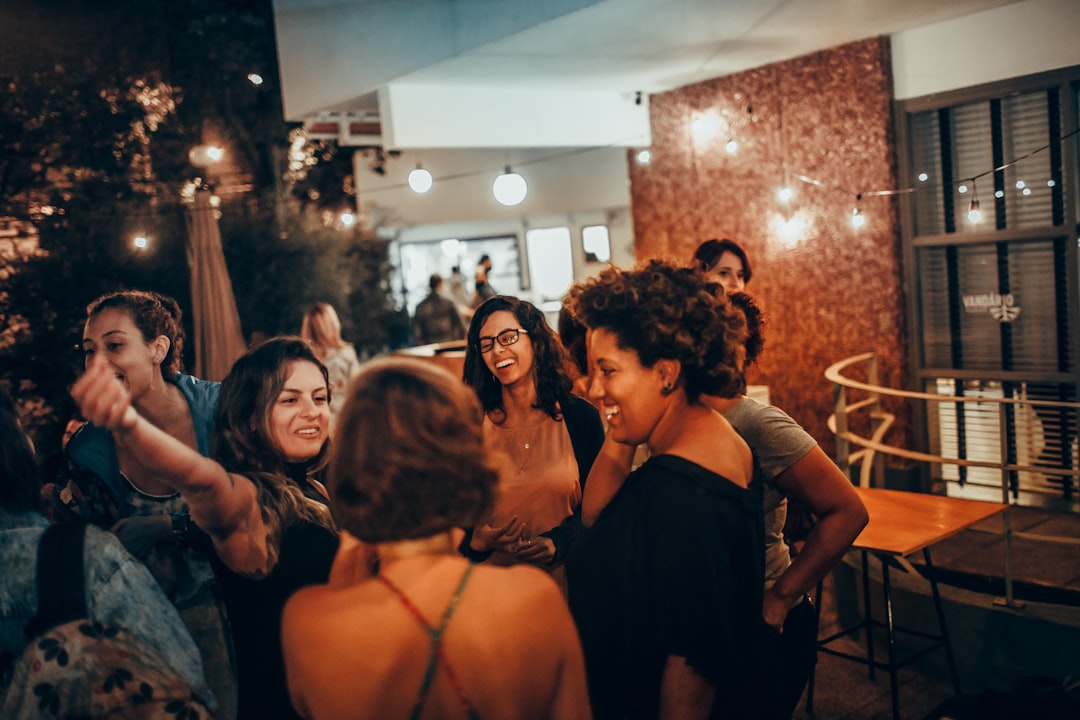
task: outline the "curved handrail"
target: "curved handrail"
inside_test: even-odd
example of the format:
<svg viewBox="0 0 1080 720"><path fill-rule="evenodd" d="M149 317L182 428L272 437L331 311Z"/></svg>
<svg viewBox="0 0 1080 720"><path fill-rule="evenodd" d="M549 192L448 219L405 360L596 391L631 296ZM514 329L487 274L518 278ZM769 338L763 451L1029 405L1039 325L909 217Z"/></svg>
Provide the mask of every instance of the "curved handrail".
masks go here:
<svg viewBox="0 0 1080 720"><path fill-rule="evenodd" d="M904 390L869 384L845 377L839 372L850 366L876 358L876 353L869 352L847 358L830 365L825 371L825 377L835 384L850 388L893 397L954 402L993 402L1003 404L1014 404L1037 405L1045 407L1078 408L1078 403L1046 400L1026 400L1011 398L993 398L938 394Z"/></svg>
<svg viewBox="0 0 1080 720"><path fill-rule="evenodd" d="M1009 476L1015 472L1037 472L1045 475L1068 476L1080 481L1080 470L1026 465L1002 461L974 460L966 458L953 458L896 447L883 441L895 422L897 416L882 409L880 397L884 396L924 402L953 403L971 402L1018 406L1080 409L1079 403L1021 398L946 395L889 388L877 383L877 355L870 352L846 358L831 365L825 370L825 377L834 385L835 411L827 418L827 425L837 438L837 464L848 474L852 461L861 460L859 483L861 487L871 487L871 473L876 471L881 478L884 469L876 454L889 455L926 463L998 470L1002 475L1002 501L1009 504ZM1077 538L1012 531L1006 511L1004 531L1006 604L1013 607L1011 561L1011 538L1015 536L1046 542L1075 545L1080 543ZM868 438L848 429L848 418L853 414L867 410L870 414L873 429ZM868 382L853 380L843 374L849 367L866 364ZM868 398L848 403L846 392L850 389L868 392ZM849 454L848 444L863 448ZM1000 458L1008 457L1003 447ZM1002 437L1008 432L1003 423Z"/></svg>

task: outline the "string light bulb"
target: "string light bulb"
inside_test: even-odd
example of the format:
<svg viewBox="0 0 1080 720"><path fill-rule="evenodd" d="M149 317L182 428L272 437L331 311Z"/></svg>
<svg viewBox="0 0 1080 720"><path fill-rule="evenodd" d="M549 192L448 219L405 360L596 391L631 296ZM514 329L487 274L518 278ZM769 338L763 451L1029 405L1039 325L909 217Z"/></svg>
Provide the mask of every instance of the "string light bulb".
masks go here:
<svg viewBox="0 0 1080 720"><path fill-rule="evenodd" d="M982 219L982 215L979 201L976 194L973 196L969 205L968 214L968 219L970 223L975 224L979 223Z"/></svg>
<svg viewBox="0 0 1080 720"><path fill-rule="evenodd" d="M526 181L520 174L513 172L509 164L503 173L494 180L492 189L495 199L504 206L515 206L519 204L525 199L528 190Z"/></svg>
<svg viewBox="0 0 1080 720"><path fill-rule="evenodd" d="M851 220L852 227L861 228L865 223L865 218L863 215L859 204L862 198L861 193L856 196L856 203L852 211Z"/></svg>
<svg viewBox="0 0 1080 720"><path fill-rule="evenodd" d="M786 204L793 198L794 194L793 190L789 186L785 185L778 190L777 195L779 201Z"/></svg>
<svg viewBox="0 0 1080 720"><path fill-rule="evenodd" d="M725 151L730 155L735 155L738 150L738 142L734 139L729 139L725 146Z"/></svg>
<svg viewBox="0 0 1080 720"><path fill-rule="evenodd" d="M418 164L410 173L408 177L408 183L411 189L418 194L423 194L430 190L433 184L433 179L430 172Z"/></svg>

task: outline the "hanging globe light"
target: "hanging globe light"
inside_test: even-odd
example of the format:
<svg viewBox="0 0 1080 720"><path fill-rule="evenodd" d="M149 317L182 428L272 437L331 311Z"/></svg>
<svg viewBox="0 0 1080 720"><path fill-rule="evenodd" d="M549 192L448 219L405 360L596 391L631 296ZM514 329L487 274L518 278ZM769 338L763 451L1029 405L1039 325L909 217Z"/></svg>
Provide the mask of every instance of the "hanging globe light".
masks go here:
<svg viewBox="0 0 1080 720"><path fill-rule="evenodd" d="M501 204L505 206L514 206L520 204L526 197L528 188L524 178L511 170L510 166L506 166L504 173L498 176L495 180L492 187L494 197Z"/></svg>
<svg viewBox="0 0 1080 720"><path fill-rule="evenodd" d="M419 194L423 194L430 190L433 183L433 179L431 173L418 164L415 169L411 171L408 177L408 184L413 191Z"/></svg>

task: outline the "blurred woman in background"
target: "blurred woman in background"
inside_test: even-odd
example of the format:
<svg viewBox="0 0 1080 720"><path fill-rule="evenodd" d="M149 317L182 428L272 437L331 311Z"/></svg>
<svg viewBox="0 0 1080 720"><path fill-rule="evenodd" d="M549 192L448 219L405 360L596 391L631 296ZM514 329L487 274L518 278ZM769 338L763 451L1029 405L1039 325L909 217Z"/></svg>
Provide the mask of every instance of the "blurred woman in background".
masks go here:
<svg viewBox="0 0 1080 720"><path fill-rule="evenodd" d="M331 392L330 410L332 427L337 413L340 409L348 382L359 369L359 362L354 346L343 339L341 335L341 321L332 305L321 302L313 305L304 313L300 335L310 343L316 356L327 369Z"/></svg>

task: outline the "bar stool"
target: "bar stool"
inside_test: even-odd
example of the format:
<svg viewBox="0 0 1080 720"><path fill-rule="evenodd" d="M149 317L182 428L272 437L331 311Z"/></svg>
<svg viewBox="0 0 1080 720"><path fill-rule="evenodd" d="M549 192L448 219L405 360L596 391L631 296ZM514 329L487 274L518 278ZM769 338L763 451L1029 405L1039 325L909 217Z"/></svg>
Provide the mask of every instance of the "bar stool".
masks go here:
<svg viewBox="0 0 1080 720"><path fill-rule="evenodd" d="M869 488L856 488L869 514L869 522L851 547L861 552L864 617L862 621L818 641L818 651L867 665L870 679L874 681L876 669L888 670L893 720L900 720L897 671L938 648L945 650L954 691L960 692L957 668L949 637L931 557L930 546L1008 508L1006 504L964 500L934 495ZM894 621L890 574L890 565L903 564L911 567L904 558L920 550L923 554L939 626L936 634L900 627ZM885 609L885 621L875 619L872 615L868 558L871 553L879 559L882 569L882 586ZM896 635L899 631L931 641L929 645L901 661L896 658ZM865 629L866 656L856 655L828 647L834 641ZM887 660L883 662L875 657L873 630L877 627L885 628L887 638ZM812 713L816 668L812 668L808 683L806 711ZM816 608L820 618L823 583L819 583Z"/></svg>

